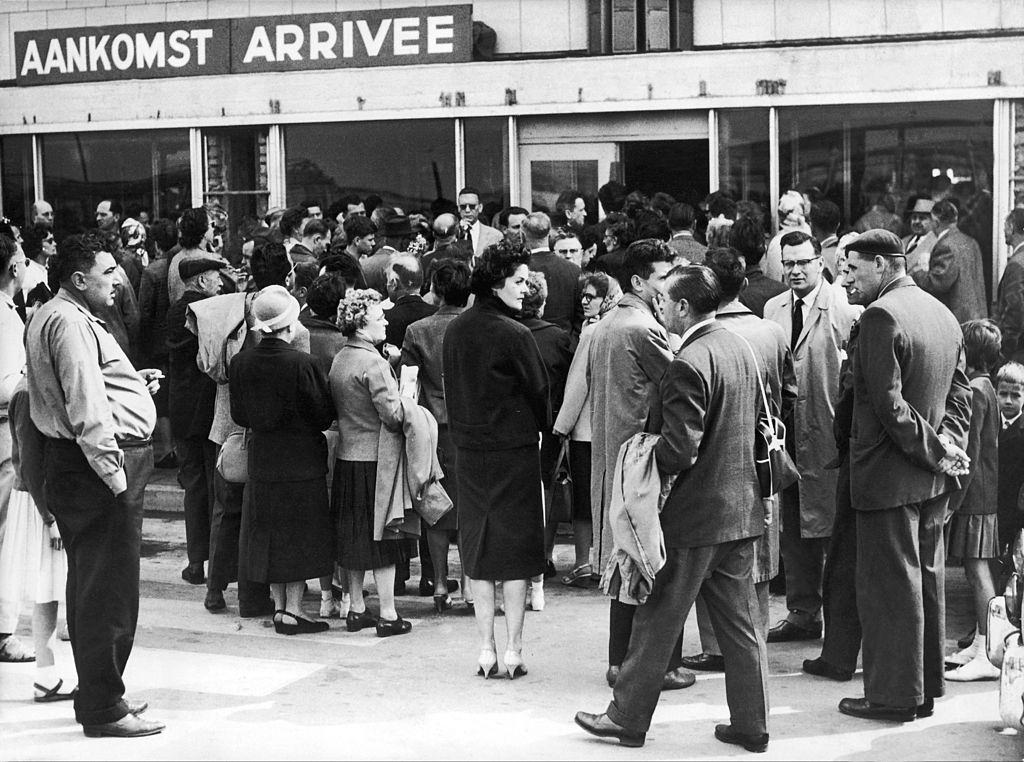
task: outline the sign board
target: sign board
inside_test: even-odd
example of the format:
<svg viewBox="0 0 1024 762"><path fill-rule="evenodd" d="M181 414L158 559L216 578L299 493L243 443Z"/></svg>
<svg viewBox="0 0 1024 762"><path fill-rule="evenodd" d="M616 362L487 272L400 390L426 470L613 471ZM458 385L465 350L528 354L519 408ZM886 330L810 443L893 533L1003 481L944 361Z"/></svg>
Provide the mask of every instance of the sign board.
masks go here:
<svg viewBox="0 0 1024 762"><path fill-rule="evenodd" d="M16 81L19 86L128 79L439 63L468 62L472 56L472 5L456 5L347 12L77 28L15 33Z"/></svg>

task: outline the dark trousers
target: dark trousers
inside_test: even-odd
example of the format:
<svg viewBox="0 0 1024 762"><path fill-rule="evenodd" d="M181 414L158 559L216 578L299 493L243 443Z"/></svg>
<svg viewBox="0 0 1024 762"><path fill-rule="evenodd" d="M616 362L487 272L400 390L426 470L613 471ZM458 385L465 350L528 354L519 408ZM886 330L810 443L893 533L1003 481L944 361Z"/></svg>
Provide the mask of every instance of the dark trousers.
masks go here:
<svg viewBox="0 0 1024 762"><path fill-rule="evenodd" d="M828 538L803 538L800 532L800 502L798 485L794 485L783 491L781 502L782 524L780 538L780 550L784 564L788 618L792 623L802 627L811 627L821 619L823 574Z"/></svg>
<svg viewBox="0 0 1024 762"><path fill-rule="evenodd" d="M945 553L942 530L949 496L941 496L927 501L883 510L857 512L857 601L863 634L863 657L865 696L870 702L899 707L912 707L944 694L945 599L944 592Z"/></svg>
<svg viewBox="0 0 1024 762"><path fill-rule="evenodd" d="M205 438L176 439L175 448L179 463L178 481L184 492L184 506L187 556L189 564L198 564L210 559L211 520L213 509L213 478L218 450L216 444Z"/></svg>
<svg viewBox="0 0 1024 762"><path fill-rule="evenodd" d="M124 449L124 469L127 479L127 490L116 497L91 467L77 444L70 440L47 439L44 451L47 504L56 520L66 550L68 567L66 596L68 628L78 677L78 690L74 703L77 722L87 725L115 722L129 713L123 698L125 689L122 677L132 650L138 617L140 553L144 490L154 465L151 445Z"/></svg>
<svg viewBox="0 0 1024 762"><path fill-rule="evenodd" d="M238 597L240 609L258 606L269 598L269 585L251 581L239 576L240 564L243 569L247 548L242 539L242 520L244 485L228 483L215 470L213 479L214 489L214 505L211 529L210 560L207 578L208 589L223 591L229 583L238 580Z"/></svg>
<svg viewBox="0 0 1024 762"><path fill-rule="evenodd" d="M611 603L609 618L609 639L608 662L610 666L621 666L626 658L629 645L634 626L634 618L638 607L620 602L613 599ZM683 634L680 630L677 646L669 656L667 663L667 667L664 671L673 670L681 666Z"/></svg>
<svg viewBox="0 0 1024 762"><path fill-rule="evenodd" d="M767 732L768 697L767 692L768 662L765 641L760 624L760 610L752 578L754 552L752 539L704 547L668 549L666 565L658 572L649 600L637 608L629 650L614 689L613 699L606 712L610 719L629 730L646 733L659 699L665 664L673 650L678 650L678 639L698 593L704 598L725 659L725 685L732 726L741 733L758 734Z"/></svg>
<svg viewBox="0 0 1024 762"><path fill-rule="evenodd" d="M844 670L855 671L861 644L861 627L857 604L856 578L857 566L857 531L856 512L852 509L850 491L850 462L847 456L840 465L837 488L836 514L824 569L823 584L824 638L821 658L833 666Z"/></svg>

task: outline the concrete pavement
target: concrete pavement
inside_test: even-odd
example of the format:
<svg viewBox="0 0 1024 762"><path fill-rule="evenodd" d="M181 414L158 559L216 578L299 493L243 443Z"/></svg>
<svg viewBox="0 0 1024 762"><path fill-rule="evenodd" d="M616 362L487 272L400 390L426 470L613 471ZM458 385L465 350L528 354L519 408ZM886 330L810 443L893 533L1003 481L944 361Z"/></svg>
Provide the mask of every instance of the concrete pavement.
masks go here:
<svg viewBox="0 0 1024 762"><path fill-rule="evenodd" d="M473 618L461 604L444 616L434 615L430 598L399 598L398 611L415 624L411 635L379 640L372 632L348 633L337 619L328 633L290 638L276 635L267 620L239 619L233 587L227 594L228 612L212 616L202 607L204 588L185 585L179 575L184 562L184 530L180 513L146 514L139 631L126 678L130 696L150 702L148 716L168 723L165 733L144 739L86 739L74 722L70 703L34 704L31 700L34 665L0 664L0 760L73 759L592 759L733 758L746 752L713 739L714 724L728 720L721 674L701 674L695 687L663 695L644 749L627 749L585 735L571 721L576 710L603 711L611 695L604 681L608 602L599 592L570 589L549 580L545 611L527 613L524 657L530 673L517 681L475 678L477 647ZM932 718L903 725L867 722L840 715L835 707L842 697L863 695L860 679L842 685L801 674L802 659L818 655L818 643L770 645L771 745L764 759L1021 759L1024 740L999 731L997 683L951 684ZM951 639L966 630L968 599L961 569L948 572ZM58 662L68 683L75 683L69 644L59 642ZM695 622L686 628L687 654L699 651ZM572 546L558 544L558 567L571 566ZM784 599L772 600L773 622L784 615ZM317 593L307 598L307 612L316 613ZM29 616L23 616L20 632L29 638ZM499 617L498 656L505 645Z"/></svg>

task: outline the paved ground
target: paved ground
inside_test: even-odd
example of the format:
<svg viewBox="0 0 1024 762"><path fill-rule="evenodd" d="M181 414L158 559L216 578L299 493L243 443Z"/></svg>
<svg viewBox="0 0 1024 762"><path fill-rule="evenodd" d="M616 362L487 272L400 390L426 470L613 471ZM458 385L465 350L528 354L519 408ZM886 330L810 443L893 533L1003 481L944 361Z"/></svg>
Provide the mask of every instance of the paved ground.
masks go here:
<svg viewBox="0 0 1024 762"><path fill-rule="evenodd" d="M0 760L42 759L109 760L132 759L594 759L731 758L746 752L718 743L712 736L714 724L728 719L722 675L702 675L692 689L664 695L644 749L626 749L588 737L571 723L575 710L602 711L611 695L604 682L608 603L599 592L566 589L556 582L548 584L546 611L527 614L525 658L530 674L517 681L475 678L476 639L472 618L461 605L441 618L433 614L430 598L404 597L398 610L415 624L410 636L381 640L369 632L350 634L335 619L328 634L287 638L275 634L267 621L238 618L233 588L228 594L229 612L213 616L202 608L203 589L183 584L184 530L180 513L159 511L146 516L140 627L126 680L132 697L150 701L149 715L169 725L162 735L134 740L84 738L67 703L36 705L30 700L34 665L0 665ZM770 647L771 745L764 759L1021 759L1024 739L1000 731L997 683L952 685L932 718L902 726L851 719L835 711L840 697L863 694L859 679L842 685L801 674L801 660L818 654L816 644L784 644ZM950 635L965 631L967 598L962 571L949 569ZM178 499L166 476L147 504L173 508ZM70 646L61 642L58 657L68 682L74 683ZM571 546L558 544L559 568L571 565ZM699 650L693 621L687 625L688 653ZM784 613L784 600L773 601L773 620ZM316 611L315 595L307 600L307 611ZM23 617L21 631L28 637L29 617Z"/></svg>

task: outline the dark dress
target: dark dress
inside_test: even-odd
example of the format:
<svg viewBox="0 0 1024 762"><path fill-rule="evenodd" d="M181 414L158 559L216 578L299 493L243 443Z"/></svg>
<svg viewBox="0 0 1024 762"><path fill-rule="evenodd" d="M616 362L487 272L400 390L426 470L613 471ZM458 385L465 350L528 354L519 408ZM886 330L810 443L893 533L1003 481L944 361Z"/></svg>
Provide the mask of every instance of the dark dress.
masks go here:
<svg viewBox="0 0 1024 762"><path fill-rule="evenodd" d="M255 347L238 353L228 369L232 419L251 430L248 467L250 477L245 489L249 520L247 527L248 568L241 572L252 581L272 583L296 582L334 573L334 554L326 484L327 458L326 441L322 433L334 420L334 410L326 377L314 358L277 338L265 338Z"/></svg>
<svg viewBox="0 0 1024 762"><path fill-rule="evenodd" d="M456 449L456 475L459 499L459 535L464 569L469 578L485 580L511 580L531 578L545 569L543 508L538 434L551 428L548 381L542 358L529 330L515 320L511 311L495 297L485 297L452 321L445 335L443 354L446 405L452 439Z"/></svg>

